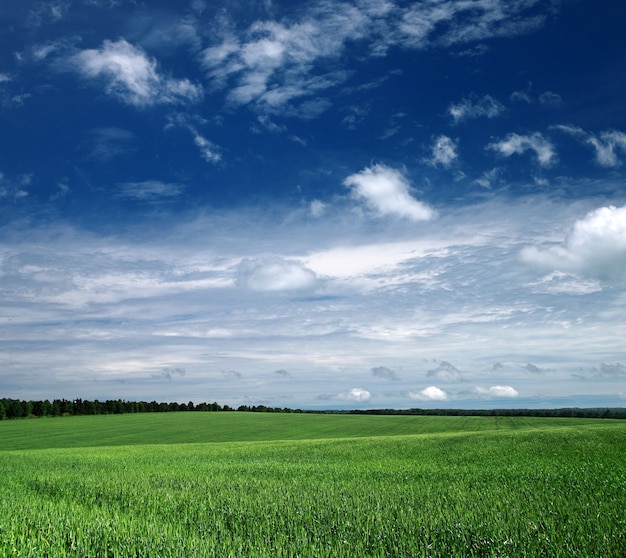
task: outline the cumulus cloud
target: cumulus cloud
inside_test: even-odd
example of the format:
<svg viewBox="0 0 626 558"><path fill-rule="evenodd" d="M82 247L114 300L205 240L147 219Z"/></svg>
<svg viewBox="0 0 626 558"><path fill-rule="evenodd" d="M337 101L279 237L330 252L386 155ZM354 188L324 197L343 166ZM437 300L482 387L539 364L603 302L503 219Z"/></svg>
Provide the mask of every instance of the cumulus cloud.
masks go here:
<svg viewBox="0 0 626 558"><path fill-rule="evenodd" d="M435 211L424 203L413 198L410 192L410 184L405 176L399 171L386 166L377 164L351 175L344 180L344 185L350 188L354 197L365 202L368 207L381 216L390 215L406 218L416 221L432 219L435 215Z"/></svg>
<svg viewBox="0 0 626 558"><path fill-rule="evenodd" d="M465 99L458 103L451 104L448 109L448 113L452 118L455 124L457 124L465 120L474 119L483 117L491 119L499 116L505 112L504 105L489 95L479 98L475 96Z"/></svg>
<svg viewBox="0 0 626 558"><path fill-rule="evenodd" d="M544 267L586 275L609 281L626 281L626 207L607 206L591 211L582 219L576 222L571 232L562 244L545 248L535 247L526 247L521 254L523 261Z"/></svg>
<svg viewBox="0 0 626 558"><path fill-rule="evenodd" d="M268 257L253 259L244 259L238 266L238 285L254 291L265 292L294 291L310 291L316 289L319 285L319 280L315 273L298 262L277 257Z"/></svg>
<svg viewBox="0 0 626 558"><path fill-rule="evenodd" d="M435 140L431 150L431 157L427 160L431 165L436 166L450 167L458 158L457 147L458 149L458 141L444 135L440 135Z"/></svg>
<svg viewBox="0 0 626 558"><path fill-rule="evenodd" d="M429 370L426 375L428 377L435 378L444 381L461 381L462 379L460 372L458 369L448 362L444 361L437 361L436 360L437 364L436 368Z"/></svg>
<svg viewBox="0 0 626 558"><path fill-rule="evenodd" d="M397 374L394 370L384 366L378 366L380 367L375 367L371 369L373 376L384 379L394 381L400 380Z"/></svg>
<svg viewBox="0 0 626 558"><path fill-rule="evenodd" d="M158 73L156 60L151 58L141 49L130 44L124 38L114 42L105 39L100 49L86 49L68 59L69 66L84 77L90 79L98 79L104 82L107 93L127 103L137 107L144 107L156 104L169 104L192 103L201 100L203 96L202 88L186 79L179 80L166 77Z"/></svg>
<svg viewBox="0 0 626 558"><path fill-rule="evenodd" d="M519 394L517 390L511 386L506 386L496 385L488 388L476 387L473 391L478 395L487 398L515 398L519 396Z"/></svg>
<svg viewBox="0 0 626 558"><path fill-rule="evenodd" d="M527 151L531 151L535 153L538 162L541 166L546 167L554 163L556 159L556 153L552 143L543 137L541 133L536 132L530 135L521 135L514 133L508 134L504 140L489 144L486 148L496 151L505 157L509 157L514 154L523 154Z"/></svg>
<svg viewBox="0 0 626 558"><path fill-rule="evenodd" d="M430 386L418 392L412 392L408 395L412 398L411 399L423 401L444 401L448 399L448 395L446 392L435 386Z"/></svg>

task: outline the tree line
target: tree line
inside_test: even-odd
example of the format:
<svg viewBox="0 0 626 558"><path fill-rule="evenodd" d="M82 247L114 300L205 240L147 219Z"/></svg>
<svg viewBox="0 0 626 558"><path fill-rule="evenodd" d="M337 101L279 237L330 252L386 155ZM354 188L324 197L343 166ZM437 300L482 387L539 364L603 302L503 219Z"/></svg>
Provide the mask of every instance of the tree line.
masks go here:
<svg viewBox="0 0 626 558"><path fill-rule="evenodd" d="M0 420L4 419L65 416L137 413L156 412L223 412L234 411L259 412L304 412L298 409L268 407L263 405L255 406L243 405L235 409L227 405L221 405L216 402L194 404L191 400L187 403L147 401L105 400L107 401L77 399L71 400L64 399L44 400L23 400L4 398L0 400Z"/></svg>
<svg viewBox="0 0 626 558"><path fill-rule="evenodd" d="M540 409L426 409L419 408L403 409L333 410L307 410L273 407L262 405L253 406L241 405L235 409L227 405L221 405L216 402L195 404L191 401L184 403L173 402L110 400L105 401L76 399L72 400L63 399L45 400L23 400L4 398L0 400L0 420L6 419L87 415L163 412L253 412L341 414L398 415L507 417L517 416L534 417L561 417L626 419L626 408L574 408Z"/></svg>
<svg viewBox="0 0 626 558"><path fill-rule="evenodd" d="M387 409L353 410L349 412L353 414L390 415L413 415L436 416L474 416L497 417L550 417L565 418L569 417L578 418L603 418L626 419L626 408L608 408L600 407L598 408L558 408L548 409L544 408L534 409L427 409L415 408L403 410Z"/></svg>

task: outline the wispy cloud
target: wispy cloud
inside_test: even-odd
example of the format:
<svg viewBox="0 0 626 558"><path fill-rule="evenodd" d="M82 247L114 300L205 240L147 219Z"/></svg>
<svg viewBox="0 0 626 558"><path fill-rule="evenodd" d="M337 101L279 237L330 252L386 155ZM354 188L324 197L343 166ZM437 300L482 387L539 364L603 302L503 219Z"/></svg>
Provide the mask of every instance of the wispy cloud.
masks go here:
<svg viewBox="0 0 626 558"><path fill-rule="evenodd" d="M227 98L235 105L253 104L262 110L271 112L294 100L314 95L342 82L347 78L348 74L343 71L320 73L313 70L316 61L323 58L333 59L340 55L346 42L364 36L369 22L366 15L356 7L345 4L329 5L322 3L315 6L299 22L285 23L270 21L257 21L240 37L227 35L221 43L205 49L202 55L202 62L209 76L216 85L234 82Z"/></svg>
<svg viewBox="0 0 626 558"><path fill-rule="evenodd" d="M89 143L89 157L101 162L107 162L116 157L133 151L133 147L132 143L135 137L131 131L115 127L106 127L96 129L91 132L91 137Z"/></svg>
<svg viewBox="0 0 626 558"><path fill-rule="evenodd" d="M544 267L565 271L569 271L609 281L626 281L626 207L606 206L590 212L582 219L577 221L563 243L546 247L534 246L525 248L521 254L524 261Z"/></svg>
<svg viewBox="0 0 626 558"><path fill-rule="evenodd" d="M548 140L538 131L530 135L522 135L514 133L508 134L504 140L493 142L488 145L487 149L493 150L506 157L516 154L521 155L528 151L534 152L540 166L547 167L555 163L556 159L556 153L553 144Z"/></svg>
<svg viewBox="0 0 626 558"><path fill-rule="evenodd" d="M471 119L483 118L493 119L503 114L507 110L499 101L489 95L486 95L481 98L474 96L464 99L460 102L451 104L448 108L448 113L452 118L455 124Z"/></svg>
<svg viewBox="0 0 626 558"><path fill-rule="evenodd" d="M579 139L594 148L597 164L606 167L615 167L620 166L623 162L619 155L620 151L623 156L626 156L626 133L615 130L609 130L601 132L597 135L586 131L579 127L566 125L553 126L555 128Z"/></svg>
<svg viewBox="0 0 626 558"><path fill-rule="evenodd" d="M320 60L335 63L352 44L365 45L364 56L385 57L391 48L419 49L460 45L495 37L508 37L529 32L541 26L546 18L531 11L536 2L528 0L513 3L496 0L487 0L470 4L462 0L450 0L444 3L416 3L409 6L397 5L393 2L360 2L356 4L322 1L312 4L298 19L278 21L258 20L242 32L235 31L232 25L227 25L220 40L202 51L202 63L214 87L229 88L228 100L235 105L249 105L262 112L276 112L288 104L292 105L307 97L324 94L329 89L346 81L350 74L340 68L330 72L322 70ZM503 111L502 105L488 95L481 99L467 101L468 106L459 108L459 118L493 117ZM292 114L306 114L309 109L295 110ZM320 111L326 106L318 100L316 105Z"/></svg>
<svg viewBox="0 0 626 558"><path fill-rule="evenodd" d="M166 183L155 180L150 180L141 182L127 182L118 184L118 193L119 197L144 201L155 201L167 198L173 198L177 197L182 193L184 189L183 185L174 183Z"/></svg>
<svg viewBox="0 0 626 558"><path fill-rule="evenodd" d="M549 91L547 91L540 94L539 99L540 104L548 106L557 107L562 106L563 102L562 98L559 94Z"/></svg>
<svg viewBox="0 0 626 558"><path fill-rule="evenodd" d="M85 78L101 81L104 85L106 92L124 102L140 108L158 104L177 104L196 103L204 97L202 87L186 79L177 79L166 77L158 72L157 61L149 56L141 49L123 39L113 42L106 39L100 49L86 49L68 58L67 65Z"/></svg>
<svg viewBox="0 0 626 558"><path fill-rule="evenodd" d="M383 165L378 164L364 169L358 173L351 175L344 180L344 185L350 188L355 199L364 201L367 206L377 214L382 216L391 215L410 219L416 221L429 220L435 217L435 211L426 204L415 199L411 194L410 184L406 178L400 171Z"/></svg>
<svg viewBox="0 0 626 558"><path fill-rule="evenodd" d="M166 130L174 128L180 127L186 130L191 134L194 144L198 149L201 157L208 163L216 164L222 161L222 149L209 139L199 132L198 125L206 124L205 120L199 117L195 117L181 113L168 114L167 121Z"/></svg>
<svg viewBox="0 0 626 558"><path fill-rule="evenodd" d="M444 135L440 135L435 139L431 149L431 157L426 161L433 166L442 166L446 168L450 167L458 158L458 141Z"/></svg>
<svg viewBox="0 0 626 558"><path fill-rule="evenodd" d="M29 11L27 21L29 25L36 27L43 25L56 23L65 17L71 4L71 1L55 0L51 1L39 1L35 2Z"/></svg>

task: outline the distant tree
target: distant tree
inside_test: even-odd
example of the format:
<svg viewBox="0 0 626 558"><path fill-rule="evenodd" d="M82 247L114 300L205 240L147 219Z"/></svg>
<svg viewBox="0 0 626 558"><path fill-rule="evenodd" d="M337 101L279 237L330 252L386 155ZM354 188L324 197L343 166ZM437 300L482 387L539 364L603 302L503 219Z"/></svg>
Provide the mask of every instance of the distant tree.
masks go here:
<svg viewBox="0 0 626 558"><path fill-rule="evenodd" d="M3 403L0 400L0 420L4 420L6 416L6 411Z"/></svg>
<svg viewBox="0 0 626 558"><path fill-rule="evenodd" d="M22 413L21 416L28 417L32 415L33 413L33 403L30 401L22 401L21 404L22 409Z"/></svg>

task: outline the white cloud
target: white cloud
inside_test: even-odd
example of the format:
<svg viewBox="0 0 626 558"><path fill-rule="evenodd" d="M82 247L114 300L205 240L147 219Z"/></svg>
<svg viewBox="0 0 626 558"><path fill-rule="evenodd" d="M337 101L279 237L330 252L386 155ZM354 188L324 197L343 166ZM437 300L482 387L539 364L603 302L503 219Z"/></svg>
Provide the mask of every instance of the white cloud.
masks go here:
<svg viewBox="0 0 626 558"><path fill-rule="evenodd" d="M206 124L205 120L201 118L193 118L181 113L167 115L168 123L165 128L165 130L177 127L181 127L189 131L193 139L194 143L199 150L201 156L206 162L215 164L220 162L222 158L220 147L204 136L199 132L195 124Z"/></svg>
<svg viewBox="0 0 626 558"><path fill-rule="evenodd" d="M455 124L470 119L474 119L483 117L491 119L499 116L506 111L505 107L498 101L489 95L486 95L479 99L472 95L469 99L464 99L460 102L449 106L448 112L453 119Z"/></svg>
<svg viewBox="0 0 626 558"><path fill-rule="evenodd" d="M618 157L617 151L621 151L626 156L626 132L614 131L606 131L601 133L599 138L591 134L587 141L593 146L596 152L596 162L602 166L609 167L615 167L620 165L622 161Z"/></svg>
<svg viewBox="0 0 626 558"><path fill-rule="evenodd" d="M363 388L353 388L346 392L342 392L334 394L327 394L319 396L319 399L325 399L341 401L356 402L368 402L371 398L371 393L367 390Z"/></svg>
<svg viewBox="0 0 626 558"><path fill-rule="evenodd" d="M478 396L489 398L515 398L519 396L518 392L514 387L508 386L495 385L488 388L477 387L473 390Z"/></svg>
<svg viewBox="0 0 626 558"><path fill-rule="evenodd" d="M522 259L527 262L562 271L569 271L611 281L626 281L626 206L621 207L609 206L599 208L590 212L582 219L576 222L573 229L562 244L545 248L535 247L527 247L522 252Z"/></svg>
<svg viewBox="0 0 626 558"><path fill-rule="evenodd" d="M238 266L238 284L254 291L266 292L293 291L311 291L319 287L319 280L314 272L298 262L276 257L245 259Z"/></svg>
<svg viewBox="0 0 626 558"><path fill-rule="evenodd" d="M448 395L446 392L435 386L430 386L418 392L412 392L408 395L412 398L410 399L425 401L444 401L448 399Z"/></svg>
<svg viewBox="0 0 626 558"><path fill-rule="evenodd" d="M444 167L450 167L455 162L458 157L457 149L458 147L458 141L444 135L440 135L435 140L431 149L432 155L428 162L434 166L440 165Z"/></svg>
<svg viewBox="0 0 626 558"><path fill-rule="evenodd" d="M431 219L435 217L435 211L424 203L413 198L410 192L410 184L404 175L399 171L386 166L377 164L363 170L346 178L343 184L352 189L353 197L364 201L368 207L380 215L393 215L410 219L415 221Z"/></svg>
<svg viewBox="0 0 626 558"><path fill-rule="evenodd" d="M359 402L366 402L371 399L371 395L369 391L365 389L361 388L352 388L346 395L346 399Z"/></svg>
<svg viewBox="0 0 626 558"><path fill-rule="evenodd" d="M436 221L418 230L411 221L374 222L331 205L320 219L303 218L305 206L289 214L258 209L184 213L120 226L113 232L73 229L58 223L30 229L21 223L3 225L0 236L0 297L11 302L0 317L0 337L30 350L12 355L0 354L0 383L18 397L31 397L34 384L45 399L52 391L86 398L146 398L201 401L209 384L212 400L237 407L246 393L264 399L272 406L316 407L320 384L326 393L347 395L351 387L365 388L368 380L389 388L375 393L376 406L398 408L410 404L409 393L418 401L444 401L432 398L452 385L447 401L463 399L464 407L495 399L496 405L516 400L495 398L497 394L457 393L456 385L424 374L442 354L461 371L466 386L512 386L529 398L524 404L546 406L545 400L567 393L599 395L588 405L607 405L612 395L624 390L619 367L600 367L600 362L622 362L626 297L618 288L572 297L569 293L538 293L526 286L535 276L527 266L519 265L518 253L534 233L546 249L590 202L561 202L533 196L522 201L496 199L465 207L452 207ZM263 280L254 284L254 272L275 259L262 254L289 254L278 261L297 262L324 279L316 290L256 291L249 287L280 288L282 265L278 272L257 275ZM167 368L185 369L187 373L153 388L140 380ZM601 369L602 382L576 381L570 371ZM283 286L306 285L311 276L297 268ZM521 366L529 361L556 371L549 374L527 374ZM398 380L374 376L373 366L398 372ZM252 264L236 284L239 263L246 258ZM354 402L329 396L329 405ZM291 382L272 371L289 370ZM504 363L499 370L492 369L494 361ZM232 377L220 371L242 371Z"/></svg>
<svg viewBox="0 0 626 558"><path fill-rule="evenodd" d="M320 4L309 11L300 21L291 23L268 21L256 21L241 38L226 36L221 43L205 49L202 54L203 64L216 86L224 86L231 79L234 85L228 95L230 102L239 105L253 103L264 111L276 111L291 101L312 95L344 81L349 75L345 72L326 73L312 78L313 66L319 58L335 58L340 55L346 42L363 36L368 23L368 17L356 7L345 4L328 5Z"/></svg>
<svg viewBox="0 0 626 558"><path fill-rule="evenodd" d="M534 30L544 23L544 15L530 13L537 0L521 0L514 3L496 0L483 0L469 3L464 0L448 0L444 2L416 2L404 7L385 1L349 3L321 1L310 5L300 17L278 21L264 20L255 22L243 32L235 33L234 25L225 24L221 40L205 49L201 54L202 63L214 88L229 88L227 95L230 102L237 105L250 105L261 112L280 113L281 109L312 95L317 95L345 81L350 74L342 69L326 74L322 60L336 62L352 42L361 41L360 50L364 56L383 57L393 47L408 49L422 49L471 43L493 37L509 37ZM495 117L505 108L493 98L486 96L482 99L468 101L469 106L458 110L468 112L459 118ZM304 111L292 110L291 115L310 114L310 108ZM324 102L316 107L321 110L327 106L328 100ZM475 52L485 52L479 45Z"/></svg>
<svg viewBox="0 0 626 558"><path fill-rule="evenodd" d="M124 38L114 42L105 40L100 49L86 49L68 59L69 65L83 76L90 79L100 79L105 82L107 93L116 97L129 104L139 107L144 107L156 104L169 104L192 103L202 100L203 94L202 88L186 79L179 80L165 77L158 73L156 60L149 58L144 51L130 44Z"/></svg>
<svg viewBox="0 0 626 558"><path fill-rule="evenodd" d="M191 128L190 129L192 133L195 145L199 148L201 155L208 163L216 163L220 161L222 157L217 146L212 142L200 134L195 129Z"/></svg>
<svg viewBox="0 0 626 558"><path fill-rule="evenodd" d="M556 159L556 153L551 142L546 139L540 133L536 132L530 135L521 135L514 133L508 134L504 140L489 144L487 148L498 152L505 157L509 157L514 154L523 154L527 151L531 151L535 153L538 162L541 166L546 167L552 165Z"/></svg>
<svg viewBox="0 0 626 558"><path fill-rule="evenodd" d="M594 148L597 164L606 167L616 167L622 165L622 160L619 156L619 152L626 156L626 133L615 130L606 130L597 135L587 132L580 127L565 125L559 125L553 127L581 140Z"/></svg>

